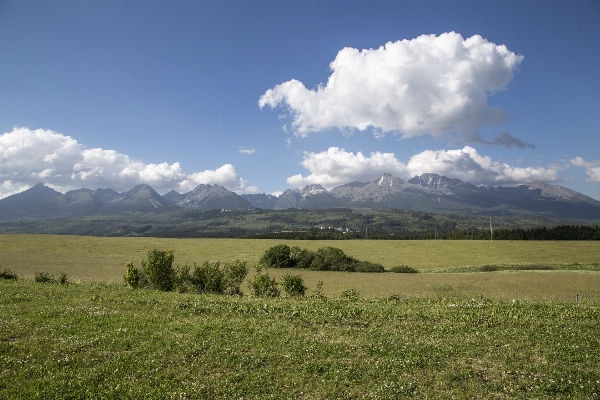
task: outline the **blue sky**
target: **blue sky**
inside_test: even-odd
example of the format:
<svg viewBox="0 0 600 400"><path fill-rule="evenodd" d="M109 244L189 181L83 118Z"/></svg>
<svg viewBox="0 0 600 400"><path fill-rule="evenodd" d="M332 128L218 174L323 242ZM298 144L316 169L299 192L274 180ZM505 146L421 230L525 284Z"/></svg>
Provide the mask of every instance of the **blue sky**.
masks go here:
<svg viewBox="0 0 600 400"><path fill-rule="evenodd" d="M110 187L122 191L146 182L162 193L172 190L186 192L201 183L218 184L240 193L272 193L317 182L328 189L344 182L373 180L386 171L404 179L430 171L476 184L509 186L540 180L565 186L600 200L600 3L596 1L80 1L1 1L0 8L0 198L42 182L62 191L83 187Z"/></svg>

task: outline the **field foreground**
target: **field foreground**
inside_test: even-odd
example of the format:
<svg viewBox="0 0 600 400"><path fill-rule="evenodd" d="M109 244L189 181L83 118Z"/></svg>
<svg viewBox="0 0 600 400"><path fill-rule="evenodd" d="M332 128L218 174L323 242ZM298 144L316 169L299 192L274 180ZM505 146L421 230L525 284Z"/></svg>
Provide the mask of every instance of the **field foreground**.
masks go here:
<svg viewBox="0 0 600 400"><path fill-rule="evenodd" d="M230 399L298 398L303 399L360 398L596 398L600 393L600 308L597 302L564 303L460 300L452 299L403 299L397 296L369 300L353 298L274 298L232 297L139 291L104 285L62 285L0 280L0 398L167 398Z"/></svg>

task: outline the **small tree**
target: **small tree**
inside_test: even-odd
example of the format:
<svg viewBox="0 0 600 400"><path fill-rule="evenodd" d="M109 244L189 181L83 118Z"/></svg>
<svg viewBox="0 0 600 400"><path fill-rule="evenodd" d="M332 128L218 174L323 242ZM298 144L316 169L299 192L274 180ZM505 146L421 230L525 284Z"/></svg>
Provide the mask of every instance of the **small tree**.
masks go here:
<svg viewBox="0 0 600 400"><path fill-rule="evenodd" d="M175 271L173 267L174 255L174 250L159 250L155 248L155 249L148 251L147 260L141 261L141 269L146 276L151 287L163 291L170 291L174 288L175 276Z"/></svg>
<svg viewBox="0 0 600 400"><path fill-rule="evenodd" d="M293 276L293 275L286 274L283 278L282 276L281 285L288 296L304 296L307 289L306 285L304 287L302 276L298 275Z"/></svg>

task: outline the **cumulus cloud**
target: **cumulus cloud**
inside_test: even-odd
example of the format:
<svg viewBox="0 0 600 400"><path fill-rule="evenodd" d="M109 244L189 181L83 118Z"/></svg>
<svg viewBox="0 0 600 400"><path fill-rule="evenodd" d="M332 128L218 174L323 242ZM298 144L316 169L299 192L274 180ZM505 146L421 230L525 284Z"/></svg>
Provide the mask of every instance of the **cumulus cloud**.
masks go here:
<svg viewBox="0 0 600 400"><path fill-rule="evenodd" d="M589 177L588 181L595 182L600 182L600 160L587 161L581 157L577 157L569 161L571 164L579 167L586 168L586 173Z"/></svg>
<svg viewBox="0 0 600 400"><path fill-rule="evenodd" d="M477 35L464 39L459 33L451 32L440 35L423 35L411 40L389 42L377 49L367 49L343 48L330 64L331 74L326 85L320 84L315 90L307 89L303 83L295 79L282 83L267 91L259 99L258 106L286 107L292 117L292 126L297 136L306 136L310 133L330 128L338 128L344 131L372 129L378 137L390 132L399 133L405 138L428 134L438 137L455 131L463 142L483 142L478 130L482 125L498 123L506 118L504 111L487 105L487 96L506 88L524 57L511 52L503 45L496 45Z"/></svg>
<svg viewBox="0 0 600 400"><path fill-rule="evenodd" d="M147 183L161 193L169 190L188 191L200 183L221 185L230 190L241 191L246 189L247 182L239 176L231 164L226 164L215 170L209 170L187 174L182 170L179 163L147 164L116 151L97 148L88 149L73 138L48 130L41 129L15 128L10 132L0 135L0 197L5 197L23 190L35 184L42 182L60 191L83 187L95 189L109 187L119 191L125 191L140 183Z"/></svg>
<svg viewBox="0 0 600 400"><path fill-rule="evenodd" d="M322 153L304 152L304 159L300 164L312 173L305 177L300 174L287 178L288 184L299 187L309 184L320 184L328 188L353 181L370 181L386 172L401 177L406 177L406 165L396 159L393 153L384 153L376 152L367 157L361 151L355 154L336 147L332 147Z"/></svg>
<svg viewBox="0 0 600 400"><path fill-rule="evenodd" d="M301 165L312 173L306 176L300 174L292 176L287 179L287 183L298 188L308 184L320 184L328 188L353 181L372 181L384 173L389 173L403 179L407 179L426 173L435 173L452 178L456 178L477 185L513 185L530 183L537 180L548 182L554 182L559 180L558 171L551 168L515 167L505 163L494 161L488 156L480 155L473 147L467 146L456 150L441 150L437 151L427 150L412 156L406 164L396 158L393 153L373 152L368 157L359 151L355 154L336 147L332 147L322 153L305 152Z"/></svg>

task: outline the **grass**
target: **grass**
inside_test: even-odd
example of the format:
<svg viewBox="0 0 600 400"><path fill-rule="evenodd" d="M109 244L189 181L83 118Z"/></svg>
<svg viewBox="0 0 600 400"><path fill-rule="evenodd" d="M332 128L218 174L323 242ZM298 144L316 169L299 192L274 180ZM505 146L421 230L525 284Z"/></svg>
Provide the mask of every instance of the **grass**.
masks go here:
<svg viewBox="0 0 600 400"><path fill-rule="evenodd" d="M128 290L118 286L73 284L66 285L0 280L0 398L30 399L39 398L263 399L268 398L318 399L345 398L387 399L394 398L436 399L459 398L595 398L600 395L600 311L599 302L554 303L448 299L406 299L385 297L370 300L333 298L275 299L197 295Z"/></svg>
<svg viewBox="0 0 600 400"><path fill-rule="evenodd" d="M600 301L600 242L564 242L498 241L492 243L480 241L293 241L226 239L107 238L51 235L0 235L0 269L8 268L20 277L31 279L38 273L45 272L55 276L65 272L70 282L102 282L122 284L126 261L133 261L135 265L146 256L147 251L155 247L175 249L175 263L213 261L228 261L235 258L246 260L250 266L254 265L266 250L275 244L284 243L314 250L324 246L336 246L358 259L381 263L387 268L404 264L419 270L420 274L366 274L297 270L293 271L270 269L269 273L279 281L285 273L300 274L311 294L322 280L324 294L331 297L339 296L344 290L356 289L365 298L397 295L412 298L434 298L457 297L467 299L483 297L498 300L572 301L577 293L583 299ZM509 271L531 266L551 266L555 270ZM481 272L482 267L488 266L498 272Z"/></svg>
<svg viewBox="0 0 600 400"><path fill-rule="evenodd" d="M125 289L122 279L127 261L139 262L153 247L175 249L176 263L243 259L254 265L266 249L281 242L270 240L110 238L40 235L0 235L0 269L19 275L19 280L0 279L0 398L46 398L253 399L276 398L313 399L348 398L384 399L393 398L437 399L458 398L596 398L600 396L600 294L599 242L342 241L284 242L313 250L332 245L359 259L382 263L388 268L404 264L420 270L420 274L373 274L269 269L268 273L279 281L287 273L300 274L308 289L306 298L263 298L187 294ZM66 272L70 284L34 283L33 276L43 272L56 276ZM312 297L320 281L326 298Z"/></svg>
<svg viewBox="0 0 600 400"><path fill-rule="evenodd" d="M276 244L284 243L314 250L320 247L329 246L341 248L345 253L358 259L382 264L387 268L403 264L419 270L426 270L490 264L583 264L600 263L600 241L496 241L492 243L485 241L391 241L375 240L329 241L290 241L247 239L185 239L102 237L47 235L31 235L1 234L0 239L0 266L11 269L20 275L33 277L41 267L56 275L61 270L74 278L82 280L101 280L111 282L121 281L125 263L129 261L138 262L145 257L148 250L154 248L175 250L175 263L213 261L227 261L237 258L254 265L268 248Z"/></svg>

